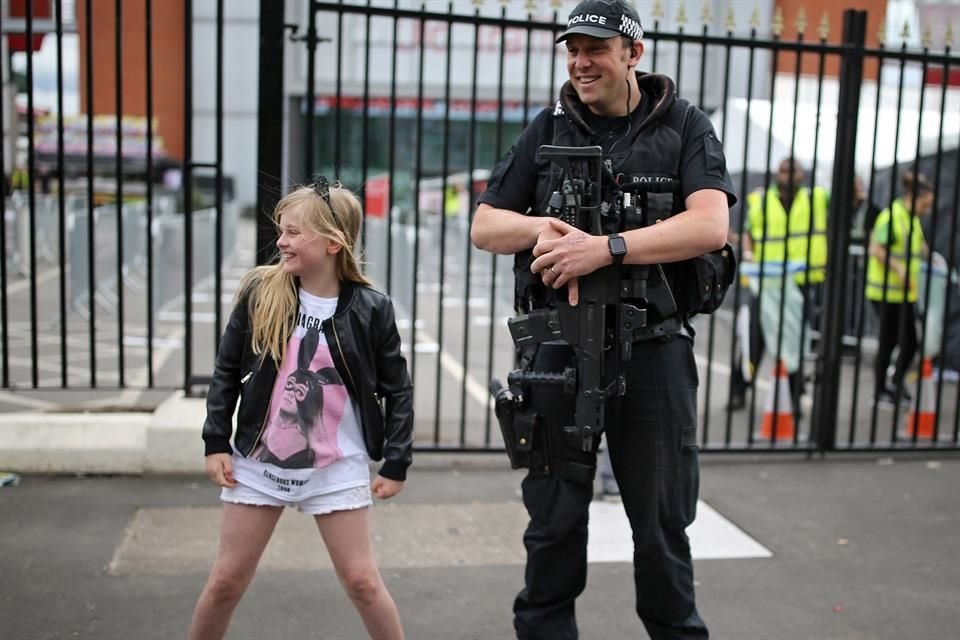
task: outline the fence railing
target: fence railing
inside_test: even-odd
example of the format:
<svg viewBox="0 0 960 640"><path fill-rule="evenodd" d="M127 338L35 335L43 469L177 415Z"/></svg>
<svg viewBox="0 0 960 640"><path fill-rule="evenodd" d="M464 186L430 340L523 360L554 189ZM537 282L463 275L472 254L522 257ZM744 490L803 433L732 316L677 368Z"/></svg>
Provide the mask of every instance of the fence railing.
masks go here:
<svg viewBox="0 0 960 640"><path fill-rule="evenodd" d="M182 35L182 152L162 155L155 124L156 86L156 3L145 0L111 7L88 1L77 20L53 19L82 40L80 113L63 137L60 108L42 129L53 147L36 144L32 117L13 133L27 161L3 155L0 165L24 169L31 179L4 207L0 257L0 365L3 388L201 388L212 369L213 356L237 280L244 270L273 254L273 231L267 215L287 187L322 171L361 193L367 214L363 238L367 273L396 301L404 346L414 380L418 442L431 449L494 450L502 446L485 386L512 366L513 350L504 320L512 314L512 260L475 250L468 239L472 208L492 168L538 110L549 107L566 75L564 51L552 43L570 3L345 2L260 3L259 42L258 111L256 167L232 178L258 187L255 219L238 214L247 203L227 198L225 167L239 161L223 152L232 135L253 136L248 122L224 107L225 78L237 73L230 29L249 28L249 8L221 2L198 9L185 0ZM920 170L936 185L933 213L922 222L929 246L945 258L948 273L956 268L960 91L954 79L960 63L946 37L939 48L875 41L863 12L847 12L839 36L822 19L814 37L800 17L790 26L769 6L770 25L735 23L729 15L701 15L701 29L679 16L650 15L640 69L673 76L680 94L707 110L722 141L739 201L731 212L731 237L740 258L748 229L747 193L775 184L778 164L789 157L805 172L790 185L829 192L829 258L824 285L794 294L788 277L773 278L774 263L747 270L718 313L695 319L701 376L701 446L708 451L802 451L958 448L960 324L955 281L946 277L941 303L925 308L941 317L939 336L923 321L918 339L931 367L911 367L912 405L884 407L873 394L879 324L863 293L872 227L852 198L855 176L864 181L871 216L903 194L901 180L907 168ZM790 432L767 429L784 395L773 365L786 359L799 385ZM119 57L95 68L91 56L110 36L119 51L143 51L145 85L132 90L123 78L136 70ZM114 119L94 121L93 107L107 77ZM931 416L935 433L908 429L910 412ZM121 29L121 11L145 16L142 32ZM33 54L24 53L27 102L31 102ZM201 17L205 56L194 57L194 31ZM140 145L133 145L126 110L136 116ZM38 192L41 159L52 196ZM745 346L766 335L765 356ZM60 27L49 34L61 52L64 34Z"/></svg>

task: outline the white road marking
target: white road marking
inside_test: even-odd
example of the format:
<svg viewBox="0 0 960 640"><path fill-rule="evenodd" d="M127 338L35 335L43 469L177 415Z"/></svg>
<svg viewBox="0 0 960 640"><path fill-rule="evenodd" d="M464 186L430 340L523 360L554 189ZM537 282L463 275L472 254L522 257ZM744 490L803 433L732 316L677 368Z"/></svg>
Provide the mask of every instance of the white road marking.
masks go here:
<svg viewBox="0 0 960 640"><path fill-rule="evenodd" d="M708 559L761 558L772 557L772 553L701 500L697 506L697 518L687 531L690 540L692 557L696 560ZM608 562L632 562L633 548L630 526L622 505L618 502L606 502L597 500L591 504L589 526L588 561L593 563Z"/></svg>

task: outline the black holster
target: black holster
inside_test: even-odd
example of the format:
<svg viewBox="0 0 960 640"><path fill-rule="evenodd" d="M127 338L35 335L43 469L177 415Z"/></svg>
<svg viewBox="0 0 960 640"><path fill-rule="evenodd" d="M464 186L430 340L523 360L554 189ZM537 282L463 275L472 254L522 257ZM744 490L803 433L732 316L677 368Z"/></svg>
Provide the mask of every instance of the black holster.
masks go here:
<svg viewBox="0 0 960 640"><path fill-rule="evenodd" d="M518 398L507 388L503 387L498 379L492 379L490 385L490 390L495 399L495 412L500 428L507 454L513 469L531 468L531 458L537 422L537 414L523 406L522 400Z"/></svg>

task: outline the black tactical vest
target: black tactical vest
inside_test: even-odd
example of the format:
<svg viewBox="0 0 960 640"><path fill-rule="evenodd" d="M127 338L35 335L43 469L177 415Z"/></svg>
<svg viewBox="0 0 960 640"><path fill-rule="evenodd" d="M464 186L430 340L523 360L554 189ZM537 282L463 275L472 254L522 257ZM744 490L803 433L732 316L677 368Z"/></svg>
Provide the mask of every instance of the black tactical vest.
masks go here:
<svg viewBox="0 0 960 640"><path fill-rule="evenodd" d="M656 102L651 112L636 129L630 131L630 141L623 149L604 156L605 163L620 184L636 181L672 181L674 190L663 193L639 192L637 205L643 207L647 226L685 209L679 177L683 131L689 103L676 97L672 80L663 75L638 73L638 83L646 90L645 99L653 95ZM550 144L576 147L594 145L589 127L576 111L586 109L566 82L553 113L554 136ZM538 276L531 273L532 250L516 253L514 264L515 285L515 306L518 314L546 306L550 293ZM555 166L548 171L539 173L536 189L537 210L530 215L544 215L549 197L560 185L561 175ZM676 281L673 265L665 264L663 268L671 287L685 285ZM623 268L624 278L629 278L632 267L626 264Z"/></svg>

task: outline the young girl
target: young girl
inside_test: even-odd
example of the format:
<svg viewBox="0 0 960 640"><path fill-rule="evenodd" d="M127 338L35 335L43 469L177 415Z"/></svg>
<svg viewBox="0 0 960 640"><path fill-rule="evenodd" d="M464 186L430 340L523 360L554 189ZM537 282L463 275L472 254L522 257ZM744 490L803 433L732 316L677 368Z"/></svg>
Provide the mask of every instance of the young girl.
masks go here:
<svg viewBox="0 0 960 640"><path fill-rule="evenodd" d="M207 401L207 416L203 429L208 476L221 488L224 505L218 556L194 611L190 639L222 638L284 507L289 506L314 517L340 581L358 611L371 638L396 639L404 637L397 609L378 572L369 542L368 513L372 493L383 500L400 492L412 457L412 390L390 299L373 289L360 271L354 251L362 216L360 202L339 184L331 188L322 176L312 187L301 187L281 200L273 216L278 227L280 262L251 270L241 282L237 301L221 342ZM371 485L368 466L370 459L385 461ZM238 398L237 427L231 448L232 419Z"/></svg>

